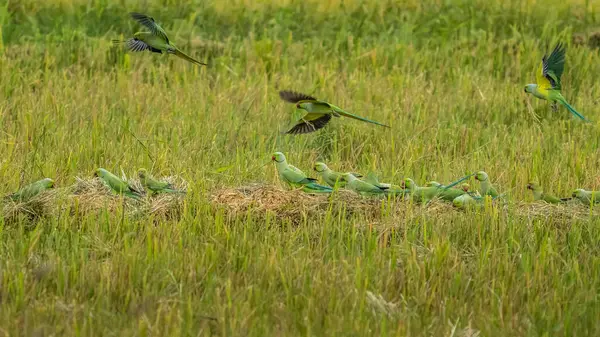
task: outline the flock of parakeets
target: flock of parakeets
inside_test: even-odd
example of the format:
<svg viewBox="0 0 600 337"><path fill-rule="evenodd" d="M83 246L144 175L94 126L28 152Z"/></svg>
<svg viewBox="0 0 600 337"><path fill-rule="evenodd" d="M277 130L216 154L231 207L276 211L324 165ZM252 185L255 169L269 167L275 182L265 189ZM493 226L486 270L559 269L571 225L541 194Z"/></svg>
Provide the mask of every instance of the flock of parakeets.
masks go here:
<svg viewBox="0 0 600 337"><path fill-rule="evenodd" d="M482 171L462 178L453 183L446 185L433 181L419 187L412 179L407 178L399 185L380 183L375 175L371 173L364 177L356 173L341 173L333 171L323 163L316 163L314 169L328 186L318 184L316 179L308 177L304 172L287 163L285 156L280 152L276 152L271 159L275 162L280 177L284 182L295 188L299 188L308 193L331 193L337 188L345 188L356 192L364 196L396 196L409 197L415 201L426 202L435 199L450 201L457 207L482 204L485 197L496 198L502 197L491 184L487 174ZM290 91L279 91L280 99L295 105L291 126L287 129L286 134L304 134L316 131L326 126L333 117L346 117L388 128L389 126L348 112L332 104L298 92ZM536 74L536 84L527 84L524 91L538 98L550 101L555 112L558 108L557 103L563 105L574 115L584 121L589 121L571 106L561 94L561 76L563 72L565 59L565 47L559 42L549 56L545 55ZM134 52L149 51L155 53L163 53L172 54L197 65L208 65L198 61L184 53L171 43L164 29L151 17L138 13L130 13L131 17L150 31L144 32L136 32L133 37L125 40L112 40L117 45L124 45L127 50ZM137 199L142 198L143 193L107 170L100 168L94 172L114 193ZM48 177L24 187L6 198L13 200L24 202L46 190L54 187L54 181ZM138 175L142 184L150 195L157 193L186 193L174 189L170 184L156 180L143 169L139 169ZM532 190L535 200L541 200L551 203L562 203L572 198L558 198L546 193L536 183L529 183L527 188ZM600 203L600 193L578 189L572 192L572 197L586 204ZM481 188L479 192L471 192L468 183L458 184L472 176L480 182Z"/></svg>
<svg viewBox="0 0 600 337"><path fill-rule="evenodd" d="M365 177L358 173L345 173L333 171L325 163L319 162L314 164L313 169L321 178L325 185L319 184L317 178L312 178L296 167L288 163L284 154L276 151L272 156L272 160L275 164L280 179L293 189L298 189L311 194L327 194L341 188L353 191L362 196L367 197L383 196L400 197L404 199L410 199L417 202L427 203L435 199L452 202L455 207L462 208L483 206L486 198L493 199L502 198L504 194L499 194L490 181L487 172L481 171L467 175L447 185L434 181L430 181L424 186L418 186L411 178L405 178L399 186L389 183L381 183L373 172L369 172ZM544 192L538 184L531 182L527 186L533 193L534 199L554 204L566 202L575 198L587 205L600 203L600 192L589 191L582 189L577 189L572 192L572 197L566 198L559 198ZM470 184L462 182L473 177L480 183L480 191L470 191Z"/></svg>
<svg viewBox="0 0 600 337"><path fill-rule="evenodd" d="M157 180L143 168L138 170L138 176L142 185L146 192L139 190L114 174L102 168L99 168L94 171L94 176L100 179L113 193L141 201L145 194L150 196L161 193L168 193L185 194L185 191L175 189L170 183ZM23 187L17 191L4 198L17 202L25 202L29 201L44 191L54 188L54 180L50 178L46 178L32 183Z"/></svg>

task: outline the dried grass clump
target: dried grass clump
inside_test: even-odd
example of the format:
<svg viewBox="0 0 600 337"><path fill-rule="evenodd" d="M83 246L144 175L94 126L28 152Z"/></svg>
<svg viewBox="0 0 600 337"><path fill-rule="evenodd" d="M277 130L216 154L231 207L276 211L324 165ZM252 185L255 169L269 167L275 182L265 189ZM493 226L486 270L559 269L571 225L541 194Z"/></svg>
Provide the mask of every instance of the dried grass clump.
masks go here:
<svg viewBox="0 0 600 337"><path fill-rule="evenodd" d="M517 215L530 219L537 219L552 220L552 222L571 223L575 221L584 221L589 220L591 216L598 217L600 214L597 207L592 210L576 200L571 200L573 201L562 204L551 204L539 201L540 202L526 203L519 203L514 206Z"/></svg>
<svg viewBox="0 0 600 337"><path fill-rule="evenodd" d="M230 217L244 216L250 212L257 216L265 216L269 214L281 219L288 219L295 223L299 222L303 217L321 214L330 210L335 214L343 214L348 217L356 213L360 213L368 217L376 217L381 216L382 210L381 199L375 198L363 198L348 190L340 190L330 194L308 194L300 190L284 190L275 186L260 184L253 184L241 187L218 190L212 194L211 201L214 206L224 208Z"/></svg>
<svg viewBox="0 0 600 337"><path fill-rule="evenodd" d="M2 209L2 214L5 224L12 225L20 222L24 222L28 224L34 224L37 220L52 216L56 208L54 207L56 199L66 191L63 189L52 189L45 191L27 201L23 202L6 199Z"/></svg>

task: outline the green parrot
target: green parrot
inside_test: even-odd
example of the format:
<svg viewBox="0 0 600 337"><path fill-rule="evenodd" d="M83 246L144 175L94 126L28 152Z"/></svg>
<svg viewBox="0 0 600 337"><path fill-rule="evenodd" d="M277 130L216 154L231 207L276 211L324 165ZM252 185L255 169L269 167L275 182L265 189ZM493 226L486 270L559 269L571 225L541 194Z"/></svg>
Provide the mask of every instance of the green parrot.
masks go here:
<svg viewBox="0 0 600 337"><path fill-rule="evenodd" d="M595 204L600 203L600 191L588 191L584 189L577 189L572 192L572 197L579 199L584 204L588 205L592 204L592 202Z"/></svg>
<svg viewBox="0 0 600 337"><path fill-rule="evenodd" d="M405 178L403 182L403 188L407 189L415 201L420 202L427 202L433 199L438 195L441 190L442 189L436 186L422 187L417 185L413 180L409 178Z"/></svg>
<svg viewBox="0 0 600 337"><path fill-rule="evenodd" d="M331 170L325 163L319 162L314 163L314 169L329 186L334 187L345 187L346 182L342 180L343 173L338 172ZM363 176L357 173L351 173L359 178Z"/></svg>
<svg viewBox="0 0 600 337"><path fill-rule="evenodd" d="M436 181L431 181L426 183L425 187L434 187L438 189L437 197L443 200L452 202L455 198L466 193L462 188L447 187ZM455 185L457 184L453 184L453 186Z"/></svg>
<svg viewBox="0 0 600 337"><path fill-rule="evenodd" d="M464 194L459 196L455 198L452 202L455 207L463 209L466 208L481 208L484 204L484 202L485 198L477 196L467 193ZM489 195L487 198L490 198Z"/></svg>
<svg viewBox="0 0 600 337"><path fill-rule="evenodd" d="M537 84L527 84L524 89L526 93L529 93L538 98L552 102L552 109L555 111L559 110L556 104L556 101L564 106L574 115L584 121L587 121L585 117L575 110L566 100L561 93L561 76L563 72L565 60L565 49L561 43L558 43L548 58L545 54L537 72L536 73L536 80Z"/></svg>
<svg viewBox="0 0 600 337"><path fill-rule="evenodd" d="M98 168L94 173L94 176L99 178L113 191L118 194L122 194L122 195L136 199L139 199L142 195L142 193L131 186L129 184L110 172L102 168Z"/></svg>
<svg viewBox="0 0 600 337"><path fill-rule="evenodd" d="M41 180L37 181L23 187L16 192L11 194L6 197L14 201L25 202L31 199L46 190L50 189L54 187L54 179L46 178Z"/></svg>
<svg viewBox="0 0 600 337"><path fill-rule="evenodd" d="M290 134L303 134L313 132L326 126L333 116L338 117L343 116L378 125L389 128L387 125L358 116L350 113L332 104L317 99L308 95L292 91L280 91L279 94L281 99L285 101L296 105L296 109L293 118L294 125L285 133Z"/></svg>
<svg viewBox="0 0 600 337"><path fill-rule="evenodd" d="M401 187L387 183L381 183L378 178L376 174L373 172L369 172L365 178L364 181L379 187L381 187L389 189L401 189Z"/></svg>
<svg viewBox="0 0 600 337"><path fill-rule="evenodd" d="M138 170L138 176L142 184L151 194L162 193L177 193L184 194L187 192L183 191L177 190L173 188L172 184L166 182L162 182L155 179L144 169L142 168Z"/></svg>
<svg viewBox="0 0 600 337"><path fill-rule="evenodd" d="M558 198L552 195L545 193L542 188L538 184L534 182L531 182L527 184L527 189L531 190L533 192L534 200L539 201L537 200L542 200L548 203L555 204L568 201L572 199L573 198Z"/></svg>
<svg viewBox="0 0 600 337"><path fill-rule="evenodd" d="M342 179L346 182L346 188L351 190L362 196L369 196L384 195L388 194L388 187L381 186L372 184L368 182L361 180L349 172L342 175ZM398 191L394 191L394 194L401 193L405 193Z"/></svg>
<svg viewBox="0 0 600 337"><path fill-rule="evenodd" d="M162 53L173 54L181 58L197 65L208 65L198 61L184 53L171 43L166 33L162 27L156 23L154 19L146 15L133 12L130 14L132 18L150 30L149 32L136 32L133 37L123 41L117 40L113 40L113 43L118 44L124 44L127 49L134 52L138 52L148 50L157 53Z"/></svg>
<svg viewBox="0 0 600 337"><path fill-rule="evenodd" d="M330 193L334 190L331 187L320 185L316 183L316 179L307 177L307 175L299 169L293 166L288 164L285 155L280 152L275 152L272 156L272 161L274 161L280 178L286 183L293 188L302 188L303 191L307 193Z"/></svg>
<svg viewBox="0 0 600 337"><path fill-rule="evenodd" d="M499 196L499 194L498 193L489 180L487 173L483 171L480 171L475 174L475 179L479 181L480 183L481 190L481 194L482 196L489 195L495 198Z"/></svg>

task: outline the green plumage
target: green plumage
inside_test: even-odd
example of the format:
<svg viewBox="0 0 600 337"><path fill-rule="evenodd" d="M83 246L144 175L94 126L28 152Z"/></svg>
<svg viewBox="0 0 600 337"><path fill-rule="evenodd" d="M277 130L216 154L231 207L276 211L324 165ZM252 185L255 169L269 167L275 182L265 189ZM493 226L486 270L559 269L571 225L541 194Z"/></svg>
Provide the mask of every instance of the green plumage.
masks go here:
<svg viewBox="0 0 600 337"><path fill-rule="evenodd" d="M547 203L556 204L564 202L565 202L572 199L570 198L559 198L553 195L544 192L544 190L536 183L531 182L527 185L527 189L531 190L533 194L534 198L534 200L538 201L541 200L547 202Z"/></svg>
<svg viewBox="0 0 600 337"><path fill-rule="evenodd" d="M105 184L108 187L114 192L131 198L138 199L142 196L142 193L131 186L129 184L110 172L102 168L97 168L94 175L102 180Z"/></svg>
<svg viewBox="0 0 600 337"><path fill-rule="evenodd" d="M197 65L206 65L206 64L198 61L184 53L171 43L164 29L152 18L143 14L132 12L130 14L132 18L147 28L149 32L136 32L133 37L124 41L113 40L114 43L119 44L124 44L129 51L137 52L146 51L146 50L157 53L165 53L172 54Z"/></svg>
<svg viewBox="0 0 600 337"><path fill-rule="evenodd" d="M187 192L183 191L177 190L173 188L172 184L165 182L159 181L150 175L144 168L138 170L138 176L142 185L146 189L152 194L163 193L173 193L184 194Z"/></svg>
<svg viewBox="0 0 600 337"><path fill-rule="evenodd" d="M43 192L54 187L54 182L51 178L47 178L37 181L23 187L16 192L9 195L6 197L14 201L22 202L26 202Z"/></svg>
<svg viewBox="0 0 600 337"><path fill-rule="evenodd" d="M295 104L296 108L292 118L292 126L288 129L287 134L303 134L316 131L324 127L328 124L332 117L340 117L342 116L390 128L387 125L352 114L334 105L327 102L318 100L312 96L292 91L280 91L279 94L281 99L289 103Z"/></svg>
<svg viewBox="0 0 600 337"><path fill-rule="evenodd" d="M316 179L307 177L307 176L304 172L292 165L288 164L285 155L280 152L275 152L272 157L272 161L275 162L280 179L293 188L302 188L302 190L308 193L330 193L334 190L331 187L320 185L316 183Z"/></svg>

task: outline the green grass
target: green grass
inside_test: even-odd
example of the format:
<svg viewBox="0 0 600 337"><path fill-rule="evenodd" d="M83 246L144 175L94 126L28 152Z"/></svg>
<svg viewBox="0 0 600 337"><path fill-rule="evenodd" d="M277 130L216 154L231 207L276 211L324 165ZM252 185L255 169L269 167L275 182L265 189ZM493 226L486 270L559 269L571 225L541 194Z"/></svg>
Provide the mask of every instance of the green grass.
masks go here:
<svg viewBox="0 0 600 337"><path fill-rule="evenodd" d="M156 175L182 175L191 185L181 218L165 221L120 216L123 209L72 218L66 209L58 217L41 220L33 230L27 223L9 225L0 220L0 335L77 335L368 336L594 336L600 334L600 219L594 217L573 223L558 217L521 217L511 210L441 214L411 205L405 215L374 218L358 213L348 217L332 212L302 219L298 225L272 217L232 217L212 207L207 196L214 190L257 182L279 184L269 156L276 150L284 152L291 163L307 171L319 159L337 170L376 171L383 181L399 182L404 177L445 182L483 168L501 191L509 191L512 201L532 201L525 185L534 178L557 195L568 195L573 188L600 189L598 82L600 56L597 50L571 43L572 34L591 34L600 24L595 1L492 1L278 0L146 1L147 7L136 7L137 1L11 0L0 5L0 190L4 195L31 181L46 177L55 178L58 187L73 184L76 176L90 177L96 166L133 175L139 167L151 168ZM393 126L391 130L350 120L335 119L323 132L291 138L280 134L293 108L278 99L279 89L299 90L329 101L352 112ZM127 55L110 47L110 39L131 34L139 28L126 14L134 9L154 16L183 50L211 65L202 69L175 58L147 53ZM576 121L563 107L554 115L547 104L524 94L524 85L534 81L539 59L559 40L568 45L563 94L592 124ZM397 305L390 315L374 312L366 297L369 291Z"/></svg>

